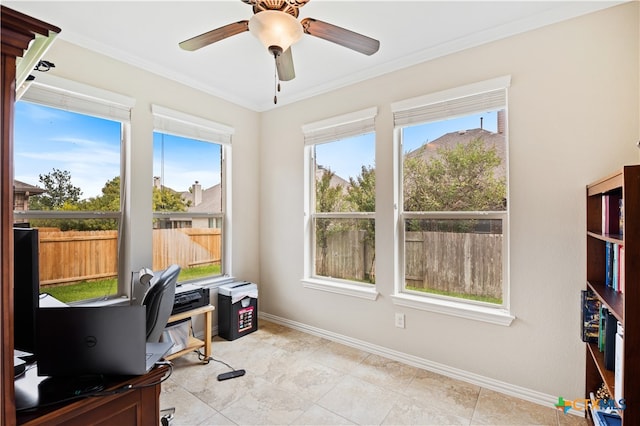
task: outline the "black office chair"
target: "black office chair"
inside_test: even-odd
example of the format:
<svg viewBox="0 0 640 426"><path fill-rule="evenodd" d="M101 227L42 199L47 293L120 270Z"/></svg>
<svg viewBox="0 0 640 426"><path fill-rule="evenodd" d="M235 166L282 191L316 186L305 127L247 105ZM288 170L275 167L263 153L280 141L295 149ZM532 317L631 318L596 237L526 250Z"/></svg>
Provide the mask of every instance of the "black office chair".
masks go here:
<svg viewBox="0 0 640 426"><path fill-rule="evenodd" d="M146 320L147 342L159 342L162 333L166 326L174 305L176 283L181 269L179 265L171 265L163 271L155 284L148 290L143 299L142 303L146 308Z"/></svg>
<svg viewBox="0 0 640 426"><path fill-rule="evenodd" d="M147 342L153 343L158 342L166 326L174 305L176 283L181 269L179 265L171 265L162 272L159 278L146 293L141 304L146 307L146 320ZM174 416L175 408L171 408L160 410L160 417L162 426L168 426Z"/></svg>

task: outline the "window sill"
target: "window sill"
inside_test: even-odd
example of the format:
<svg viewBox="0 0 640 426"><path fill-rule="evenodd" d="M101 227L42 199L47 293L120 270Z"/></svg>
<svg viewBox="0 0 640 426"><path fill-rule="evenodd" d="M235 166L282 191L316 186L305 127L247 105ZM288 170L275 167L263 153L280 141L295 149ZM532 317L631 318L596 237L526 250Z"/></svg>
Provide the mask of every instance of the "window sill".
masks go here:
<svg viewBox="0 0 640 426"><path fill-rule="evenodd" d="M181 281L178 285L188 284L200 287L211 288L216 288L224 284L229 284L238 281L243 281L227 275L222 275L224 276L206 277L198 278L182 282Z"/></svg>
<svg viewBox="0 0 640 426"><path fill-rule="evenodd" d="M494 308L453 301L405 294L401 294L391 295L394 304L407 307L459 317L469 319L505 326L510 326L515 317L507 309L501 308Z"/></svg>
<svg viewBox="0 0 640 426"><path fill-rule="evenodd" d="M113 297L95 299L78 301L76 302L69 302L68 305L71 306L94 307L122 306L132 304L129 298L125 296L120 297L116 296L111 296Z"/></svg>
<svg viewBox="0 0 640 426"><path fill-rule="evenodd" d="M329 292L375 301L379 295L374 286L368 287L357 285L307 278L302 280L303 287Z"/></svg>

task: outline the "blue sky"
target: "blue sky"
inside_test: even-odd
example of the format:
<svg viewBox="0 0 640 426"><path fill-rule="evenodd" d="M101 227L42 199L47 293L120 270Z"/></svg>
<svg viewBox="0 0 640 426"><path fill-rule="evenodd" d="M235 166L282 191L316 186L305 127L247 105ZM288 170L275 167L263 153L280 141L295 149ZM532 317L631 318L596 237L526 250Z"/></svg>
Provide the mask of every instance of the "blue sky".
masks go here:
<svg viewBox="0 0 640 426"><path fill-rule="evenodd" d="M14 135L14 178L29 184L42 187L38 175L50 173L54 168L71 171L72 185L82 188L81 199L98 195L105 183L120 174L120 127L119 123L37 105L26 102L17 102L15 112Z"/></svg>
<svg viewBox="0 0 640 426"><path fill-rule="evenodd" d="M335 142L325 143L316 147L316 160L318 164L330 169L336 174L346 180L357 177L360 173L362 165L375 166L375 135L372 133ZM483 129L494 132L497 130L497 115L494 111L486 113L467 116L460 118L408 127L403 130L404 152L412 151L424 144L432 141L447 133L462 130L468 130L480 127L480 117L483 117Z"/></svg>
<svg viewBox="0 0 640 426"><path fill-rule="evenodd" d="M17 102L16 107L14 134L14 168L15 179L40 187L39 175L50 173L54 168L71 171L72 185L82 188L81 198L97 196L106 182L119 175L120 161L120 123L46 107L26 102ZM161 176L164 171L164 185L179 191L186 191L197 180L204 189L219 183L220 173L220 146L164 134L164 170L161 165L163 136L154 133L154 157L153 176ZM317 163L327 167L345 179L359 175L362 165L375 166L375 142L373 133L334 143L323 144L317 147ZM483 127L490 131L496 131L496 112L490 112L457 119L411 127L404 130L404 151L410 151L449 132L480 127L480 116L484 117ZM153 181L150 176L150 188Z"/></svg>
<svg viewBox="0 0 640 426"><path fill-rule="evenodd" d="M70 171L72 184L82 189L81 199L98 196L105 183L120 174L120 123L25 102L17 102L16 107L14 130L14 178L32 185L41 186L38 175L50 173L54 168ZM164 167L165 177L164 184L176 190L186 191L197 179L205 189L220 182L220 149L219 145L168 135L164 135ZM153 176L159 176L162 169L160 163L162 148L162 136L154 133L154 157ZM153 182L151 175L149 179L150 189Z"/></svg>
<svg viewBox="0 0 640 426"><path fill-rule="evenodd" d="M201 184L203 189L220 183L221 157L221 146L217 144L199 141L166 134L154 133L153 141L154 145L153 176L164 177L163 185L179 191L186 191L196 180ZM162 166L164 158L164 171Z"/></svg>

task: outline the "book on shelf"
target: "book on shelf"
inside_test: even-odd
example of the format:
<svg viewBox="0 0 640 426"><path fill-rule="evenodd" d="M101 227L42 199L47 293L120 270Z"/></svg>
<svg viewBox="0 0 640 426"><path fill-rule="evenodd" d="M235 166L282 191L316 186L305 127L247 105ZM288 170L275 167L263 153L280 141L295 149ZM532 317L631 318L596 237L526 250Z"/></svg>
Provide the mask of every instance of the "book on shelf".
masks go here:
<svg viewBox="0 0 640 426"><path fill-rule="evenodd" d="M621 417L616 413L599 410L594 410L592 414L594 419L594 425L599 426L621 426L622 422Z"/></svg>
<svg viewBox="0 0 640 426"><path fill-rule="evenodd" d="M620 236L621 240L624 234L624 200L621 196L619 199L619 204L618 208L619 216L618 232Z"/></svg>
<svg viewBox="0 0 640 426"><path fill-rule="evenodd" d="M615 359L614 382L614 400L619 401L623 399L624 395L622 394L623 384L623 356L624 334L624 330L622 325L618 320L617 325L617 329L615 337Z"/></svg>
<svg viewBox="0 0 640 426"><path fill-rule="evenodd" d="M621 261L624 265L624 253L623 246L620 244L607 241L605 244L605 286L618 292L622 292L621 279Z"/></svg>
<svg viewBox="0 0 640 426"><path fill-rule="evenodd" d="M605 368L611 371L615 371L615 344L616 340L615 338L617 330L617 324L618 322L614 315L609 311L607 310L605 321L604 344L604 360Z"/></svg>
<svg viewBox="0 0 640 426"><path fill-rule="evenodd" d="M618 274L619 284L618 286L619 292L624 293L625 289L625 251L623 245L619 245L619 272Z"/></svg>
<svg viewBox="0 0 640 426"><path fill-rule="evenodd" d="M582 340L585 342L597 343L599 335L599 320L600 316L599 311L601 304L599 300L591 290L582 290L581 295L582 317Z"/></svg>
<svg viewBox="0 0 640 426"><path fill-rule="evenodd" d="M605 334L606 324L606 320L608 311L606 307L601 304L599 310L599 317L598 340L598 348L600 352L604 352L605 348L605 340L606 336Z"/></svg>
<svg viewBox="0 0 640 426"><path fill-rule="evenodd" d="M613 251L612 258L613 256L612 265L612 278L611 287L616 291L620 290L619 289L619 244L615 243L613 245Z"/></svg>
<svg viewBox="0 0 640 426"><path fill-rule="evenodd" d="M606 240L605 245L605 287L612 287L613 277L613 261L614 243Z"/></svg>
<svg viewBox="0 0 640 426"><path fill-rule="evenodd" d="M619 234L620 212L620 206L619 202L621 198L619 195L611 194L606 194L602 196L602 234Z"/></svg>
<svg viewBox="0 0 640 426"><path fill-rule="evenodd" d="M602 396L595 397L594 392L590 392L590 398L589 409L594 426L617 426L621 425L621 419L616 407L612 407L607 404L605 405L600 405L600 401L603 401Z"/></svg>

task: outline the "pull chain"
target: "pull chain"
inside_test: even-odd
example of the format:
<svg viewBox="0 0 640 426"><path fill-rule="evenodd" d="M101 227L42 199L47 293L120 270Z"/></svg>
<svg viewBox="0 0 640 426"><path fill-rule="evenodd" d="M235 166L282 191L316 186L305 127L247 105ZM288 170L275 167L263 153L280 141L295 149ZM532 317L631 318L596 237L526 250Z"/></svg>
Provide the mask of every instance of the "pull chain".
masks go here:
<svg viewBox="0 0 640 426"><path fill-rule="evenodd" d="M276 64L274 60L275 67L274 68L274 104L277 104L277 93L281 92L281 87L277 72L277 62ZM274 58L275 60L275 56L274 54Z"/></svg>
<svg viewBox="0 0 640 426"><path fill-rule="evenodd" d="M277 73L277 65L274 59L274 104L277 104L277 92L279 92L279 83Z"/></svg>

